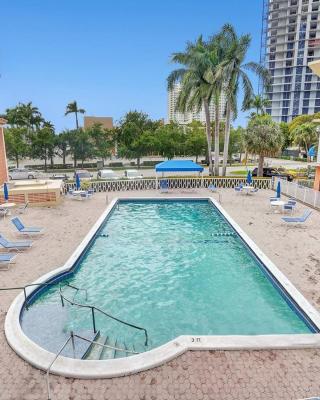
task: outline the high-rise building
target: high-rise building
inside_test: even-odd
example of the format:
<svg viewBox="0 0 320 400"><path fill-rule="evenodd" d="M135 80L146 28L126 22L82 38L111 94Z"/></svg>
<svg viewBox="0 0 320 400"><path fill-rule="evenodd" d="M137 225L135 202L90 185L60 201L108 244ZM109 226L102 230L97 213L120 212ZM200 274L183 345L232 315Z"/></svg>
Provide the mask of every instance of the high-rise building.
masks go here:
<svg viewBox="0 0 320 400"><path fill-rule="evenodd" d="M205 123L205 115L203 107L201 108L199 112L195 110L193 111L183 113L176 111L176 106L179 95L181 91L181 83L176 83L172 90L168 90L168 122L175 122L181 125L185 125L190 123L194 120L199 121L202 123ZM222 94L220 104L220 117L223 121L225 110L225 98ZM215 112L215 107L212 101L209 105L210 119L214 122Z"/></svg>
<svg viewBox="0 0 320 400"><path fill-rule="evenodd" d="M261 62L269 69L272 76L272 83L270 88L265 91L271 101L270 107L266 110L276 122L284 121L288 122L298 115L305 114L312 114L320 111L320 81L308 66L309 62L320 57L320 23L319 18L320 0L263 0L263 25L261 41Z"/></svg>

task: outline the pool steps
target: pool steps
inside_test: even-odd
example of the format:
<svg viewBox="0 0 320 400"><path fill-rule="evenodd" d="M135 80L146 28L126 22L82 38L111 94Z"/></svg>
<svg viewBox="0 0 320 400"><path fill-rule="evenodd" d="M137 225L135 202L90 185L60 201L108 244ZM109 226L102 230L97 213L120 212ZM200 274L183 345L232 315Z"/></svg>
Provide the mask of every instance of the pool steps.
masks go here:
<svg viewBox="0 0 320 400"><path fill-rule="evenodd" d="M133 345L131 350L124 341L117 340L112 340L110 337L101 335L100 330L96 336L94 341L100 344L91 343L86 351L81 358L85 360L102 360L120 358L127 357L134 354L132 352L138 353ZM107 346L111 346L109 348L101 346L99 344Z"/></svg>

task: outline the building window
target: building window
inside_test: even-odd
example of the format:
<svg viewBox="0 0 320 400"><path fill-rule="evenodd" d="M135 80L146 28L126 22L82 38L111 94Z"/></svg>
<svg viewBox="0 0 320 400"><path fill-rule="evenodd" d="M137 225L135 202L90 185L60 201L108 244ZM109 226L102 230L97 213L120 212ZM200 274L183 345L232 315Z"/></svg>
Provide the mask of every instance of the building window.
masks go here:
<svg viewBox="0 0 320 400"><path fill-rule="evenodd" d="M320 107L315 107L314 109L314 113L316 113L320 112Z"/></svg>
<svg viewBox="0 0 320 400"><path fill-rule="evenodd" d="M288 117L286 116L282 116L282 119L281 117L282 122L287 122L288 121Z"/></svg>
<svg viewBox="0 0 320 400"><path fill-rule="evenodd" d="M288 115L288 108L283 108L282 111L283 116L284 115Z"/></svg>
<svg viewBox="0 0 320 400"><path fill-rule="evenodd" d="M310 109L306 108L302 108L302 114L308 114L308 110Z"/></svg>
<svg viewBox="0 0 320 400"><path fill-rule="evenodd" d="M290 99L290 92L284 92L283 95L283 99ZM310 92L309 93L310 95Z"/></svg>
<svg viewBox="0 0 320 400"><path fill-rule="evenodd" d="M285 108L288 108L290 104L290 101L289 100L285 100L282 102L282 106Z"/></svg>
<svg viewBox="0 0 320 400"><path fill-rule="evenodd" d="M285 83L290 83L292 78L292 76L286 76L285 79Z"/></svg>
<svg viewBox="0 0 320 400"><path fill-rule="evenodd" d="M305 83L304 88L306 90L310 90L311 88L311 83Z"/></svg>
<svg viewBox="0 0 320 400"><path fill-rule="evenodd" d="M320 99L316 99L315 102L315 106L320 106Z"/></svg>
<svg viewBox="0 0 320 400"><path fill-rule="evenodd" d="M303 100L303 107L309 107L309 100Z"/></svg>

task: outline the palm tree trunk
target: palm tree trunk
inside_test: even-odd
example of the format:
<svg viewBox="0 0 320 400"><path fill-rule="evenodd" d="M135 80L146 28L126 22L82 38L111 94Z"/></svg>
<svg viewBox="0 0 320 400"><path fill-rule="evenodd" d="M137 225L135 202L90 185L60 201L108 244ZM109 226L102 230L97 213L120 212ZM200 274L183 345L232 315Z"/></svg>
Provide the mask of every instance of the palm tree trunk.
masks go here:
<svg viewBox="0 0 320 400"><path fill-rule="evenodd" d="M79 127L78 120L78 116L77 112L75 112L76 124L76 128L78 131Z"/></svg>
<svg viewBox="0 0 320 400"><path fill-rule="evenodd" d="M227 163L228 159L229 146L230 132L231 112L231 105L229 101L228 100L226 107L226 115L225 128L224 147L223 159L222 176L226 176Z"/></svg>
<svg viewBox="0 0 320 400"><path fill-rule="evenodd" d="M19 157L20 156L16 155L16 167L19 168Z"/></svg>
<svg viewBox="0 0 320 400"><path fill-rule="evenodd" d="M263 176L263 168L264 160L264 156L260 154L259 157L258 167L258 171L257 175L261 177Z"/></svg>
<svg viewBox="0 0 320 400"><path fill-rule="evenodd" d="M211 156L212 142L211 132L210 119L209 104L207 99L204 99L203 101L203 105L205 114L206 124L207 147L208 156L209 160L209 175L213 175L212 154Z"/></svg>
<svg viewBox="0 0 320 400"><path fill-rule="evenodd" d="M215 101L215 130L214 145L215 149L214 156L214 174L215 176L219 176L219 139L220 119L220 112L219 108L220 102L220 95L217 95Z"/></svg>

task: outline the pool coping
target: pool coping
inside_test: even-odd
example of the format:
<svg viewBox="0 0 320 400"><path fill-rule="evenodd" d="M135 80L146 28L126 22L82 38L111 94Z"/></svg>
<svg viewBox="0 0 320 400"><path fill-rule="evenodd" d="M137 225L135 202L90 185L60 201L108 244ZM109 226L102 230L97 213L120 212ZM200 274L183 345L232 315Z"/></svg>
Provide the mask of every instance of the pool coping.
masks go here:
<svg viewBox="0 0 320 400"><path fill-rule="evenodd" d="M68 377L87 379L119 377L135 373L159 366L190 350L260 350L285 349L320 348L320 333L310 334L256 335L228 335L220 336L216 335L198 336L182 335L161 346L140 354L125 358L106 360L85 360L73 359L61 356L57 359L51 369L51 373ZM228 214L213 197L154 197L114 198L82 241L63 266L48 273L39 278L35 283L45 282L69 271L81 256L83 252L119 200L144 201L210 200L223 216L232 226L251 250L294 301L319 330L320 328L320 315L317 311L294 286L287 278L259 248L255 243ZM32 365L42 370L46 370L54 359L55 354L48 351L38 345L25 335L21 327L20 318L24 303L23 291L15 299L8 310L5 322L5 334L8 342L15 352ZM26 289L28 296L37 291L35 287L30 287Z"/></svg>

